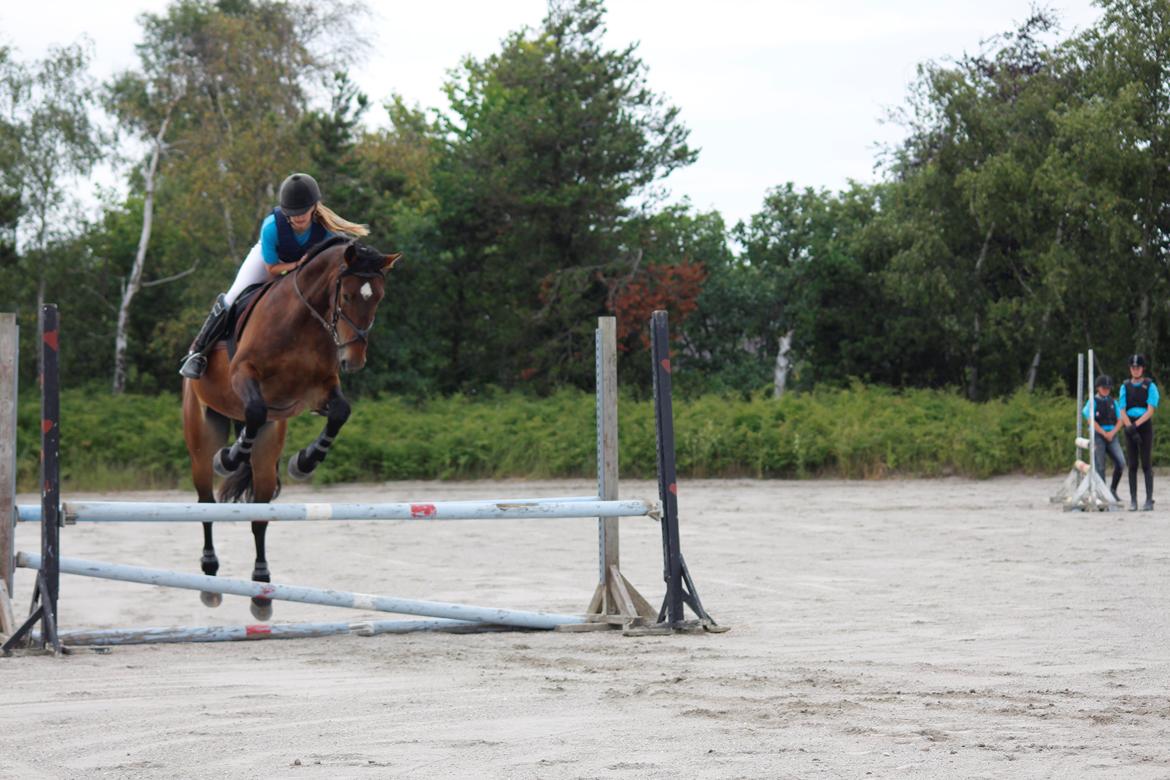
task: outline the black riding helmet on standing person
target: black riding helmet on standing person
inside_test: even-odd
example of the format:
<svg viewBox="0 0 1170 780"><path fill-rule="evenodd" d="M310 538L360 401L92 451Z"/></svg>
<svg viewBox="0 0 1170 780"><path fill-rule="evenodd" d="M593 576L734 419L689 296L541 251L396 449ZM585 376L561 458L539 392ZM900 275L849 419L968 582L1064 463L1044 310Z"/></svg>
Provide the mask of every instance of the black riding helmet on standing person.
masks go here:
<svg viewBox="0 0 1170 780"><path fill-rule="evenodd" d="M1140 463L1144 475L1146 500L1141 508L1145 511L1151 511L1154 505L1153 488L1152 453L1154 437L1153 415L1160 401L1160 396L1157 386L1147 372L1147 361L1144 355L1134 354L1128 359L1130 379L1122 384L1119 400L1121 419L1126 431L1126 454L1129 465L1130 511L1137 511L1137 479L1136 466Z"/></svg>

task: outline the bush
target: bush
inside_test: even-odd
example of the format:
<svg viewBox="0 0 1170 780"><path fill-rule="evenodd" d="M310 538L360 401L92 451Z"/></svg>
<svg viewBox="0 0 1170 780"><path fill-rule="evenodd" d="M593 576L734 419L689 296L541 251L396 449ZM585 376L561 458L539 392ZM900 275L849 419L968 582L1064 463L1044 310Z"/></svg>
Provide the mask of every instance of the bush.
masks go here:
<svg viewBox="0 0 1170 780"><path fill-rule="evenodd" d="M998 401L974 404L951 392L928 390L899 391L856 384L845 389L826 389L774 398L707 395L674 402L678 472L685 477L834 477L872 479L891 475L984 477L1011 472L1049 473L1067 469L1073 456L1073 401L1057 395L1020 393ZM499 392L473 400L459 395L416 403L398 397L364 398L355 402L353 414L316 478L320 483L422 479L591 477L595 475L594 397L576 390L563 390L543 399ZM182 439L180 401L175 395L113 397L73 389L63 394L61 439L63 476L70 489L134 489L189 485L187 453ZM652 403L625 396L620 405L620 465L623 476L653 478L657 467ZM23 490L35 489L38 477L39 409L37 398L24 398L19 411L19 481ZM313 440L324 425L321 417L305 416L291 422L285 456ZM1162 439L1157 439L1156 460L1169 454Z"/></svg>

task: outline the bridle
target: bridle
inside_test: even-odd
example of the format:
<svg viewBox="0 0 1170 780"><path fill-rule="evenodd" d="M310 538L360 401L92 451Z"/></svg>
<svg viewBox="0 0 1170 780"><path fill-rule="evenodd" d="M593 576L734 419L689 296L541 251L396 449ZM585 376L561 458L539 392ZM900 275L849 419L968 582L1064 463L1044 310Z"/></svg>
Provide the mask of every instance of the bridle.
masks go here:
<svg viewBox="0 0 1170 780"><path fill-rule="evenodd" d="M374 324L373 319L365 329L358 326L341 308L340 288L344 277L353 276L360 278L371 279L381 276L381 272L359 272L347 268L338 275L332 294L331 319L328 321L314 309L300 289L298 279L300 270L307 265L309 261L301 261L293 272L293 286L300 300L331 337L336 346L339 350L355 342L367 343L369 334ZM341 318L355 331L355 336L347 341L341 341L337 326Z"/></svg>

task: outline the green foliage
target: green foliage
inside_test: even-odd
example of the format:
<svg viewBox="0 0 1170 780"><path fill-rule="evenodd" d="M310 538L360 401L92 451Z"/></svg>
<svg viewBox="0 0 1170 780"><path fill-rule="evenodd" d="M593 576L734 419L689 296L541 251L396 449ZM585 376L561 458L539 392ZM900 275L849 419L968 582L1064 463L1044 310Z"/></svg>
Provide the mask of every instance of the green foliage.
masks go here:
<svg viewBox="0 0 1170 780"><path fill-rule="evenodd" d="M749 398L709 395L675 400L678 470L687 478L739 476L877 478L892 476L990 476L1013 472L1052 473L1069 467L1072 456L1073 402L1060 395L1017 393L1002 401L976 404L950 391L916 390L901 392L853 383L846 388L791 394L777 400L758 393ZM578 390L565 389L540 399L496 391L478 399L459 396L416 402L399 397L366 398L354 404L353 414L315 479L320 483L421 479L592 477L595 473L594 397ZM61 450L64 477L70 489L137 489L189 484L187 454L182 440L179 399L171 394L117 397L74 389L62 398ZM652 403L626 395L620 403L620 469L627 478L652 478L657 471ZM39 410L36 398L25 398L19 408L19 480L23 490L36 484ZM291 423L284 457L313 440L322 427L320 418L302 415ZM1170 457L1170 442L1159 437L1154 458Z"/></svg>
<svg viewBox="0 0 1170 780"><path fill-rule="evenodd" d="M622 241L623 230L633 217L632 198L653 196L652 184L696 159L676 110L648 88L645 67L631 46L615 51L604 46L604 10L600 0L554 3L540 29L519 31L505 38L501 51L482 60L466 59L446 87L451 111L443 117L442 128L447 144L436 170L441 253L430 262L443 283L434 285L435 301L445 315L434 322L446 361L441 388L448 391L488 382L511 388L525 381L543 393L564 382L584 387L591 377L592 318L605 312L608 290L598 276L633 255Z"/></svg>

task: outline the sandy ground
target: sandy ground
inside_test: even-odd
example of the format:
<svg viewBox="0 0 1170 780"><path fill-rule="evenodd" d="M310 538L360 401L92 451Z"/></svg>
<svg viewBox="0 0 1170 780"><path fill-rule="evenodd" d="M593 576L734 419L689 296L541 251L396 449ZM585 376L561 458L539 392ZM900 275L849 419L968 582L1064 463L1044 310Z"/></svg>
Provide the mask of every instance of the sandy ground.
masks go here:
<svg viewBox="0 0 1170 780"><path fill-rule="evenodd" d="M681 485L683 549L704 603L730 633L627 639L618 634L529 633L355 637L220 644L120 647L107 654L0 658L0 777L800 777L1170 777L1170 513L1064 514L1046 502L1060 480L1012 478L989 481L786 482L692 481ZM269 555L275 581L514 608L580 612L596 579L596 524L587 520L520 522L285 524L269 532ZM231 597L216 611L203 608L194 593L65 576L62 585L62 628L252 623L245 598ZM69 556L196 571L202 540L196 525L125 525L66 527L62 547ZM287 491L283 500L391 500L587 494L589 483L419 483ZM626 520L622 527L623 570L653 603L662 597L660 531L651 520ZM223 525L217 539L224 575L247 577L253 547L246 525ZM277 603L276 621L387 617L306 605ZM650 483L624 483L623 496L653 496ZM20 549L37 549L36 527L20 527ZM17 583L19 606L26 604L32 577L22 570ZM182 493L116 495L117 498L188 500Z"/></svg>

